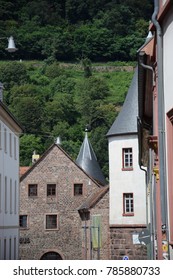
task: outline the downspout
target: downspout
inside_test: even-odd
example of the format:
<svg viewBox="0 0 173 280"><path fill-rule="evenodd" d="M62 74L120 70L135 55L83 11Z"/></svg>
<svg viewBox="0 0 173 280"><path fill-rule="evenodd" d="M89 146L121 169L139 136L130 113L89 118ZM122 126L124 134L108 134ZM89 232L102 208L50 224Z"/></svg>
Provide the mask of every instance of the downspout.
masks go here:
<svg viewBox="0 0 173 280"><path fill-rule="evenodd" d="M151 237L150 246L150 259L153 260L154 256L153 252L154 250L154 246L153 229L153 215L151 199L152 199L152 188L151 171L151 152L150 150L150 154L149 159L150 159L149 168L149 175L150 191L150 230L150 239ZM147 70L150 70L152 73L152 90L155 85L154 72L154 68L148 65L143 63L143 61L142 57L143 57L145 53L142 51L140 52L139 53L139 62L142 67ZM147 213L147 218L148 216L148 204L147 189L146 191L146 195L147 203L146 201ZM148 184L147 179L147 173L145 169L143 169L140 165L141 170L144 170L146 173L146 184ZM147 225L149 226L148 222L147 220Z"/></svg>
<svg viewBox="0 0 173 280"><path fill-rule="evenodd" d="M147 170L143 167L142 166L140 159L140 155L138 158L138 163L141 170L145 172L145 181L146 191L145 189L146 193L146 221L147 227L149 230L148 214L149 216L148 205L148 194L147 190L148 180L147 181L148 177L148 173ZM148 246L147 247L147 255L149 259L153 259L150 252L152 252L151 249L149 253ZM139 117L137 118L137 122L141 127L142 122L141 124L141 121ZM151 240L152 242L152 237ZM150 243L151 245L151 242Z"/></svg>
<svg viewBox="0 0 173 280"><path fill-rule="evenodd" d="M159 2L158 0L154 0L154 12L152 16L152 21L155 27L156 27L157 43L157 60L158 82L158 124L159 148L158 152L159 156L159 174L160 186L161 198L160 196L161 202L161 207L162 227L163 225L165 232L166 230L166 237L167 241L169 240L168 235L169 234L168 229L167 203L167 190L166 169L166 164L165 143L165 121L164 100L164 96L163 75L163 37L161 27L157 19L157 17L159 10ZM168 253L168 257L169 259L169 255Z"/></svg>
<svg viewBox="0 0 173 280"><path fill-rule="evenodd" d="M152 71L152 87L155 86L154 72L153 67L150 66L143 63L141 57L141 55L144 55L144 52L141 51L139 54L139 62L141 66L145 69Z"/></svg>

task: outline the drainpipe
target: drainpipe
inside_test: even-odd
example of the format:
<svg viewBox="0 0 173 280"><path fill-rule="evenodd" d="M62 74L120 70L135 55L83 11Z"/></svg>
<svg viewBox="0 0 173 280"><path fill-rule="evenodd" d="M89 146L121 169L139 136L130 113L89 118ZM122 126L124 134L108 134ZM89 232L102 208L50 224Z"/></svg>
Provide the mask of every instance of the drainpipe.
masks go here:
<svg viewBox="0 0 173 280"><path fill-rule="evenodd" d="M149 151L149 175L150 193L150 235L151 239L150 246L150 257L152 261L154 258L154 228L153 211L153 197L152 192L153 194L152 176L152 165L151 160L152 162L151 152L151 148ZM145 52L141 51L139 53L139 62L140 64L143 68L152 72L152 89L154 88L155 84L155 76L153 67L152 67L148 65L143 63L143 57L145 54ZM147 208L148 206L148 201L147 203ZM147 212L148 214L148 211Z"/></svg>
<svg viewBox="0 0 173 280"><path fill-rule="evenodd" d="M166 238L168 242L168 236L168 225L167 204L167 190L166 169L166 165L165 144L165 121L164 100L164 96L163 75L163 37L161 27L157 19L157 17L159 10L159 2L158 0L154 0L154 11L152 17L152 21L153 23L156 28L157 44L157 60L158 82L158 132L159 148L158 152L159 156L159 170L160 190L161 210L162 226L166 232ZM169 252L168 254L168 260L169 258Z"/></svg>
<svg viewBox="0 0 173 280"><path fill-rule="evenodd" d="M140 51L139 54L139 62L141 66L145 69L152 71L152 87L155 86L154 72L153 67L150 66L143 63L142 61L142 57L145 53L142 51Z"/></svg>

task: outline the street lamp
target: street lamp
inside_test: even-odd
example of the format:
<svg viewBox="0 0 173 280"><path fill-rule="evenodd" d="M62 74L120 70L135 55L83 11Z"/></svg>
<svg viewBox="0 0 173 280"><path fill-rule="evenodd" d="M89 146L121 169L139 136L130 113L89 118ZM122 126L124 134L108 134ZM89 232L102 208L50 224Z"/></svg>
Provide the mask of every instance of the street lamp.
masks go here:
<svg viewBox="0 0 173 280"><path fill-rule="evenodd" d="M8 47L4 50L7 50L9 52L14 52L18 50L15 46L15 45L14 41L13 36L10 36L8 39Z"/></svg>
<svg viewBox="0 0 173 280"><path fill-rule="evenodd" d="M12 53L13 52L17 51L18 50L15 46L15 45L14 41L13 36L10 36L8 39L8 47L4 50L8 50L7 51ZM3 85L0 81L0 101L3 101ZM6 38L7 37L3 37L3 38L1 36L0 40Z"/></svg>

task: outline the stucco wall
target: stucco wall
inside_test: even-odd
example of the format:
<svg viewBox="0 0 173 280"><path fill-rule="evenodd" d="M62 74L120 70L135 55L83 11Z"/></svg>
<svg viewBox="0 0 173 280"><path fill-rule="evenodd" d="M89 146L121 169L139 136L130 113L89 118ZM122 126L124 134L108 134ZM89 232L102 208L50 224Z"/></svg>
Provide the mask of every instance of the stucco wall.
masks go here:
<svg viewBox="0 0 173 280"><path fill-rule="evenodd" d="M146 197L145 176L145 172L140 169L138 163L138 142L137 135L132 135L130 136L121 136L111 137L109 140L109 161L110 193L110 225L119 224L146 224ZM134 197L134 216L123 216L123 193L133 193ZM122 148L132 148L133 154L133 170L129 171L122 171Z"/></svg>
<svg viewBox="0 0 173 280"><path fill-rule="evenodd" d="M5 120L0 116L1 137L0 158L0 212L0 240L1 246L0 255L0 259L18 259L18 254L19 222L18 218L19 212L19 158L19 140L17 135L13 131L12 127L8 123L7 119ZM6 131L6 152L4 149L5 144L4 143L5 139L4 134L5 129ZM10 151L10 134L11 136L11 154ZM4 251L6 247L6 254ZM5 184L6 186L6 192L5 189Z"/></svg>

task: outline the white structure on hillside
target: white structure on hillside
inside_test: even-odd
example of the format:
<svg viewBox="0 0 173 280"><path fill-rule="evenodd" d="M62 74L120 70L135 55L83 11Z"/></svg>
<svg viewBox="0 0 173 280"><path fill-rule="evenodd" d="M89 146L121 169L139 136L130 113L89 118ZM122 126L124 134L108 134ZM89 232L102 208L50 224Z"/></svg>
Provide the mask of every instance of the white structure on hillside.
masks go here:
<svg viewBox="0 0 173 280"><path fill-rule="evenodd" d="M107 134L109 145L109 165L110 199L110 212L109 210L110 235L112 240L114 235L115 237L117 232L121 234L122 244L118 249L116 242L111 245L111 250L114 251L112 258L116 259L121 259L122 257L120 252L123 248L124 255L129 255L129 259L141 259L146 257L146 252L141 255L137 255L135 251L137 245L135 243L133 239L134 235L132 233L136 232L136 237L142 229L146 227L146 193L145 172L140 169L138 162L138 140L137 127L138 103L137 68L136 70L133 79L121 111ZM129 249L131 249L131 253L127 253Z"/></svg>
<svg viewBox="0 0 173 280"><path fill-rule="evenodd" d="M19 135L22 131L21 127L13 116L8 109L0 99L0 260L18 259L18 253L19 231L19 185Z"/></svg>

